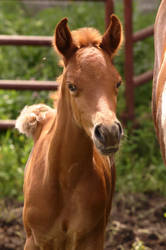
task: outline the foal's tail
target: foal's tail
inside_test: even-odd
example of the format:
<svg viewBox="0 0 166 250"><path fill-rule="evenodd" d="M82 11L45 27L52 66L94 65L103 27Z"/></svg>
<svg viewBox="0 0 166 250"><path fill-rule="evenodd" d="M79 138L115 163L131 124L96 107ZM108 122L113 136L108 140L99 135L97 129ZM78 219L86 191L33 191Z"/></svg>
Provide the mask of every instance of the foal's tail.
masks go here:
<svg viewBox="0 0 166 250"><path fill-rule="evenodd" d="M29 106L25 106L23 110L21 112L20 116L17 118L15 127L19 130L19 132L24 134L30 137L33 137L37 129L38 125L43 123L46 119L47 114L50 113L55 114L56 111L48 106L43 104L37 104L35 105Z"/></svg>

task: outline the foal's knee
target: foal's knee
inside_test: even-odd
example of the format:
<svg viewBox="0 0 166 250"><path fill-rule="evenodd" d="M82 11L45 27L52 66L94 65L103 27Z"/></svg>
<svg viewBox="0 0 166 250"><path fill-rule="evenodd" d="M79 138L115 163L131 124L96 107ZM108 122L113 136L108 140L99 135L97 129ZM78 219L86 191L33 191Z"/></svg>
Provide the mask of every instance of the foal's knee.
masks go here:
<svg viewBox="0 0 166 250"><path fill-rule="evenodd" d="M35 245L34 241L32 236L31 236L27 238L25 243L24 250L40 250L40 248Z"/></svg>

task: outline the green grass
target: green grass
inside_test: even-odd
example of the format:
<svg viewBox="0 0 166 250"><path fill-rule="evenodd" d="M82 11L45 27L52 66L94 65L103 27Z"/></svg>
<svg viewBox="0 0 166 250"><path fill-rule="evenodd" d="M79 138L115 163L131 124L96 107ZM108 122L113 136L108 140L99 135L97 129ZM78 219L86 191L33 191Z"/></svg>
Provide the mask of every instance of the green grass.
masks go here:
<svg viewBox="0 0 166 250"><path fill-rule="evenodd" d="M133 129L130 121L125 129L125 137L122 144L120 152L116 155L117 179L117 190L125 192L148 192L152 191L159 192L166 195L166 169L162 161L158 144L156 140L151 114L151 97L152 81L135 89L135 108L137 128ZM86 3L72 4L67 7L60 7L50 8L42 11L33 16L28 15L20 5L19 2L13 1L8 2L2 1L0 4L0 33L11 35L15 34L22 35L47 35L52 36L56 25L62 17L67 16L69 20L69 26L73 29L85 26L94 26L102 32L104 31L104 3ZM22 79L55 80L61 71L57 64L57 59L52 48L42 47L28 47L0 46L0 79ZM22 200L22 189L24 170L29 153L32 147L32 141L21 135L15 129L6 131L0 131L0 197L15 197ZM24 91L10 91L0 90L0 119L16 119L21 109L26 105L37 103L45 103L52 105L49 97L49 93L45 91L38 92ZM134 62L135 74L137 75L147 70L152 69L154 57L153 46L153 39L149 38L142 42L138 42L134 47ZM144 14L140 14L135 5L134 10L134 30L137 30L153 23L155 18L155 12ZM115 63L121 75L124 76L124 52L122 48L115 62ZM122 86L118 98L118 112L119 114L125 110L124 86ZM121 1L116 4L116 12L123 23L123 15Z"/></svg>

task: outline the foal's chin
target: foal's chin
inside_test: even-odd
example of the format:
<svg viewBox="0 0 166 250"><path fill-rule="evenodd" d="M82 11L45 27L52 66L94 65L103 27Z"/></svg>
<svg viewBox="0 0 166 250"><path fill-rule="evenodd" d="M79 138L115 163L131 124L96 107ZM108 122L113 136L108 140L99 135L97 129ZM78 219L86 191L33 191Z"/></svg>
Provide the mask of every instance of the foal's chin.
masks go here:
<svg viewBox="0 0 166 250"><path fill-rule="evenodd" d="M119 149L119 144L107 146L102 145L101 143L94 139L93 141L95 146L96 146L96 148L99 152L101 154L106 156L110 156L116 153Z"/></svg>

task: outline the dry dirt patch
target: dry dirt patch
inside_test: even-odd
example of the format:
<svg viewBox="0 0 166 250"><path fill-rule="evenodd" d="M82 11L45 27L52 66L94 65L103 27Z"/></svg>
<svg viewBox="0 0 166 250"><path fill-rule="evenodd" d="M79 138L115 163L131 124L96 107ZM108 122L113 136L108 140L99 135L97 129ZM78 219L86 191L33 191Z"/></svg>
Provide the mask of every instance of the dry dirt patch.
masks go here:
<svg viewBox="0 0 166 250"><path fill-rule="evenodd" d="M155 194L145 194L147 195L139 194L128 194L124 195L120 194L115 194L111 216L106 235L105 250L147 250L151 249L160 250L166 250L166 197L162 197ZM22 250L25 239L25 235L23 230L22 219L22 205L14 202L4 201L0 201L0 250Z"/></svg>

